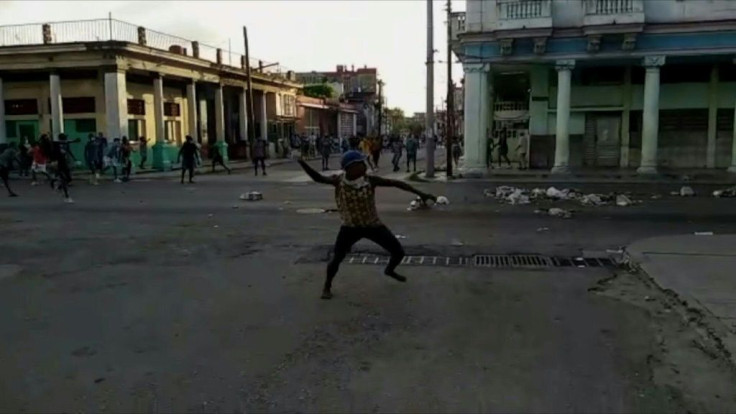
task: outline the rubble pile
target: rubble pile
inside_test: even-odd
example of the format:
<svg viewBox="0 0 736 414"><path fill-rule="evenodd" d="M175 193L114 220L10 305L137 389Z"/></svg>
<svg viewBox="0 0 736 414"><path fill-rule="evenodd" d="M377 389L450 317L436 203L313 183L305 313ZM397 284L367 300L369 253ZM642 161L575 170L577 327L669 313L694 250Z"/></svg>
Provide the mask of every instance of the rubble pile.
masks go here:
<svg viewBox="0 0 736 414"><path fill-rule="evenodd" d="M612 204L623 207L641 203L641 201L634 201L628 195L612 193L608 194L597 194L595 193L585 194L578 190L565 188L566 189L558 189L554 187L545 188L535 188L530 190L508 186L499 186L493 191L486 189L484 193L486 197L493 197L501 202L512 205L522 205L544 200L553 201L570 201L577 202L584 206L600 206Z"/></svg>
<svg viewBox="0 0 736 414"><path fill-rule="evenodd" d="M713 196L717 198L729 198L736 197L736 186L728 188L725 189L717 190L713 191Z"/></svg>

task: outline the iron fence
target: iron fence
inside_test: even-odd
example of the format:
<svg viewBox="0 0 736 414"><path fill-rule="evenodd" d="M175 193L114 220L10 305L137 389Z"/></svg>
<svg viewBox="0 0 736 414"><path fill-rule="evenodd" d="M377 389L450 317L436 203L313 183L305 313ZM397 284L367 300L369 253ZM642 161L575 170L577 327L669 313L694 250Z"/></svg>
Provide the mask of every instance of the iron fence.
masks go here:
<svg viewBox="0 0 736 414"><path fill-rule="evenodd" d="M139 36L139 26L126 22L114 19L94 19L90 20L66 21L43 24L42 23L0 26L0 47L7 46L34 45L49 43L96 42L111 41L121 41L140 44L142 40ZM190 56L194 56L194 46L191 40L149 29L144 29L145 45L152 48L186 54ZM277 74L285 74L289 70L283 66L251 57L250 64L252 69L257 70L262 64L264 73ZM241 60L245 58L241 54L224 50L221 53L221 64L238 69L242 69ZM199 58L217 64L217 48L206 44L199 44ZM44 26L49 26L47 31Z"/></svg>
<svg viewBox="0 0 736 414"><path fill-rule="evenodd" d="M36 24L24 24L22 25L18 25L0 26L0 46L11 46L24 45L43 44L43 38L41 26Z"/></svg>

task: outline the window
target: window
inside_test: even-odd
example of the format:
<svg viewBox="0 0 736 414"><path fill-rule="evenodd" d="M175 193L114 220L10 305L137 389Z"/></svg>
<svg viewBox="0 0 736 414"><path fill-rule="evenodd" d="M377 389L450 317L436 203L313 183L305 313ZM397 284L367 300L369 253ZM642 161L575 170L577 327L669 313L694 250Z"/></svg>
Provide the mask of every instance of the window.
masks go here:
<svg viewBox="0 0 736 414"><path fill-rule="evenodd" d="M96 113L95 101L95 97L75 97L73 98L63 98L62 100L63 110L65 114L90 113Z"/></svg>
<svg viewBox="0 0 736 414"><path fill-rule="evenodd" d="M140 120L132 119L128 121L128 137L132 139L137 139L141 136L145 136L145 120Z"/></svg>
<svg viewBox="0 0 736 414"><path fill-rule="evenodd" d="M128 115L145 115L145 101L141 99L128 99L127 101Z"/></svg>
<svg viewBox="0 0 736 414"><path fill-rule="evenodd" d="M176 103L170 102L164 102L164 116L180 117L180 105Z"/></svg>
<svg viewBox="0 0 736 414"><path fill-rule="evenodd" d="M75 129L77 133L94 133L97 131L96 124L96 119L78 119L74 120L75 124Z"/></svg>
<svg viewBox="0 0 736 414"><path fill-rule="evenodd" d="M282 110L284 116L292 117L296 115L296 97L292 95L282 95L282 106L283 112Z"/></svg>
<svg viewBox="0 0 736 414"><path fill-rule="evenodd" d="M181 125L180 121L168 120L164 122L165 130L165 139L170 142L174 142L178 145L181 145Z"/></svg>
<svg viewBox="0 0 736 414"><path fill-rule="evenodd" d="M38 108L38 103L36 99L18 99L14 100L5 100L5 115L36 115L39 113Z"/></svg>

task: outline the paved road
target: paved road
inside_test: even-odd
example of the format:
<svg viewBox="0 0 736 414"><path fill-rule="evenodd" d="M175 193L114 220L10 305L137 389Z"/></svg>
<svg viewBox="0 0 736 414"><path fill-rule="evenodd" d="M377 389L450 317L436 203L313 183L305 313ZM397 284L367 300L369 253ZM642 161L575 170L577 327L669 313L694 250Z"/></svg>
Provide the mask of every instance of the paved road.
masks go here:
<svg viewBox="0 0 736 414"><path fill-rule="evenodd" d="M68 205L48 189L14 181L21 198L0 200L0 304L0 334L4 339L0 377L0 411L203 412L303 411L520 412L668 412L736 410L735 372L713 344L709 343L645 277L601 268L557 268L529 270L404 266L409 283L400 285L381 276L380 266L345 264L336 281L333 301L319 301L325 258L340 222L335 214L299 214L300 208L334 208L331 189L309 183L293 164L274 167L267 178L242 174L200 176L197 185L179 185L175 178L151 179L93 187L79 181L72 189L76 204ZM644 203L630 208L562 206L579 210L568 221L534 213L539 206L508 206L484 197L482 182L420 184L424 188L449 197L453 204L442 210L407 212L410 196L394 190L379 191L381 217L399 235L411 255L452 255L519 253L571 255L616 248L645 237L701 231L736 233L736 200L649 198L654 191L666 195L670 188L650 186L628 188ZM241 192L262 191L265 200L250 203L237 200ZM379 252L369 244L359 244L354 252ZM589 190L606 191L613 187L596 187Z"/></svg>

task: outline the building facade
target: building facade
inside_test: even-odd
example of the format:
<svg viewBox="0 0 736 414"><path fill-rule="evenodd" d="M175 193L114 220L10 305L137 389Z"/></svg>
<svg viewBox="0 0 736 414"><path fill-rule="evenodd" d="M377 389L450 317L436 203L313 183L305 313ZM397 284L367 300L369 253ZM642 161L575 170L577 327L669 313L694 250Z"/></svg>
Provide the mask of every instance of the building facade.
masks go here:
<svg viewBox="0 0 736 414"><path fill-rule="evenodd" d="M244 57L228 54L218 49L115 20L86 21L0 27L0 143L36 138L42 133L48 133L56 139L63 132L71 139L86 138L89 133L102 132L110 139L126 136L133 139L143 136L149 138L149 157L157 169L168 169L186 135L191 135L206 150L210 144L220 145L231 157L246 157L249 128L253 128L254 135L268 138L274 146L293 129L296 119L296 96L301 86L290 73L254 69L251 76L253 91L248 91ZM72 144L72 152L81 160L84 142ZM252 95L252 112L247 102Z"/></svg>
<svg viewBox="0 0 736 414"><path fill-rule="evenodd" d="M341 140L356 136L357 132L357 117L358 111L350 104L341 103L335 99L314 98L301 95L297 97L298 119L296 132L301 135L312 136L310 135L335 137Z"/></svg>
<svg viewBox="0 0 736 414"><path fill-rule="evenodd" d="M306 85L321 84L330 84L338 95L339 101L350 104L357 110L356 129L356 135L363 135L378 134L379 108L382 104L379 99L383 85L378 76L377 68L370 68L366 66L356 69L354 65L349 68L345 65L337 65L335 71L321 71L301 72L296 74L296 79ZM381 131L386 129L385 123L381 127Z"/></svg>
<svg viewBox="0 0 736 414"><path fill-rule="evenodd" d="M736 2L725 0L580 0L470 0L465 13L455 13L451 19L453 49L462 61L464 69L464 109L465 171L470 174L486 174L487 141L503 131L509 138L512 149L519 134L530 132L530 166L564 173L577 168L635 168L641 175L671 168L726 168L736 173L736 126L734 113L736 106Z"/></svg>

